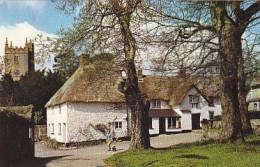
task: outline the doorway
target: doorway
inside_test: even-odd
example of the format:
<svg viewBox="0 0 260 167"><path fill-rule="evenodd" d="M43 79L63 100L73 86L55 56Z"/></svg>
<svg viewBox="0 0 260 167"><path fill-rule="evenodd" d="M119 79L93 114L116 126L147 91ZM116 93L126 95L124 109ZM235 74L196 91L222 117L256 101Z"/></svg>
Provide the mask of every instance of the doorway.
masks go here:
<svg viewBox="0 0 260 167"><path fill-rule="evenodd" d="M165 132L165 117L160 117L159 120L159 134L164 134Z"/></svg>
<svg viewBox="0 0 260 167"><path fill-rule="evenodd" d="M192 130L199 129L200 129L200 114L192 114Z"/></svg>

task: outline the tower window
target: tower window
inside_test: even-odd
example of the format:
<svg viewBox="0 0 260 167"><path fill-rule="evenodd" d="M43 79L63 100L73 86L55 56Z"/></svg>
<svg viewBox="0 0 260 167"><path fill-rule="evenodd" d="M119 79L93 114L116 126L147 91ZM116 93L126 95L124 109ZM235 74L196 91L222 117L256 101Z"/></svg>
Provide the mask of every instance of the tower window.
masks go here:
<svg viewBox="0 0 260 167"><path fill-rule="evenodd" d="M14 61L17 62L18 62L18 58L20 58L18 56L14 56Z"/></svg>

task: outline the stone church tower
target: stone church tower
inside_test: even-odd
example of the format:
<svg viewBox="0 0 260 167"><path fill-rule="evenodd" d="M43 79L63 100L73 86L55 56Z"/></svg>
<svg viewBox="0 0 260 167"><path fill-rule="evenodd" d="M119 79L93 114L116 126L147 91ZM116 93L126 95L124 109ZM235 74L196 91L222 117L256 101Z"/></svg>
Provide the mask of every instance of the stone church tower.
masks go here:
<svg viewBox="0 0 260 167"><path fill-rule="evenodd" d="M24 75L28 72L34 71L34 45L31 40L28 42L26 37L25 47L13 47L11 42L9 47L8 40L6 37L5 50L5 54L4 58L5 66L5 74L9 74L10 73L14 80L18 80L20 79L22 75Z"/></svg>

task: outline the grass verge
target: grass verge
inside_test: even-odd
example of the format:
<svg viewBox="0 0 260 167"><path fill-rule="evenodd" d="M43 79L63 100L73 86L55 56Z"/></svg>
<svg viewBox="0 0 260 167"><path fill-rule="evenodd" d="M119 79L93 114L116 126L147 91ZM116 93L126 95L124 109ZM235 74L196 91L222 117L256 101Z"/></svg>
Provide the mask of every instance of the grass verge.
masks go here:
<svg viewBox="0 0 260 167"><path fill-rule="evenodd" d="M127 151L120 153L118 153L107 159L105 161L109 166L114 167L118 167L125 166L123 167L142 166L183 166L187 167L202 166L234 166L238 167L251 166L260 166L260 136L252 135L248 137L247 136L245 144L239 143L229 144L231 143L219 144L212 140L205 142L198 142L190 144L183 144L174 146L169 148L161 149L154 149L131 151Z"/></svg>

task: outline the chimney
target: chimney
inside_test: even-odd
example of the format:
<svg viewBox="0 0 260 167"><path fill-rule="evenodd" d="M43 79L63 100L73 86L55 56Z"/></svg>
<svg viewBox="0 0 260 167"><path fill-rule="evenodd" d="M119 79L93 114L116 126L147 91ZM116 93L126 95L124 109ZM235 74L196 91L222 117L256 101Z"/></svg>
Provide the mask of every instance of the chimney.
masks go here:
<svg viewBox="0 0 260 167"><path fill-rule="evenodd" d="M140 67L137 67L137 72L138 82L142 82L143 81L143 77L142 70Z"/></svg>
<svg viewBox="0 0 260 167"><path fill-rule="evenodd" d="M88 65L90 62L90 56L87 54L81 54L79 57L80 67L82 67Z"/></svg>
<svg viewBox="0 0 260 167"><path fill-rule="evenodd" d="M183 64L179 69L178 76L183 77L181 78L186 78L186 69L187 68L183 67Z"/></svg>

